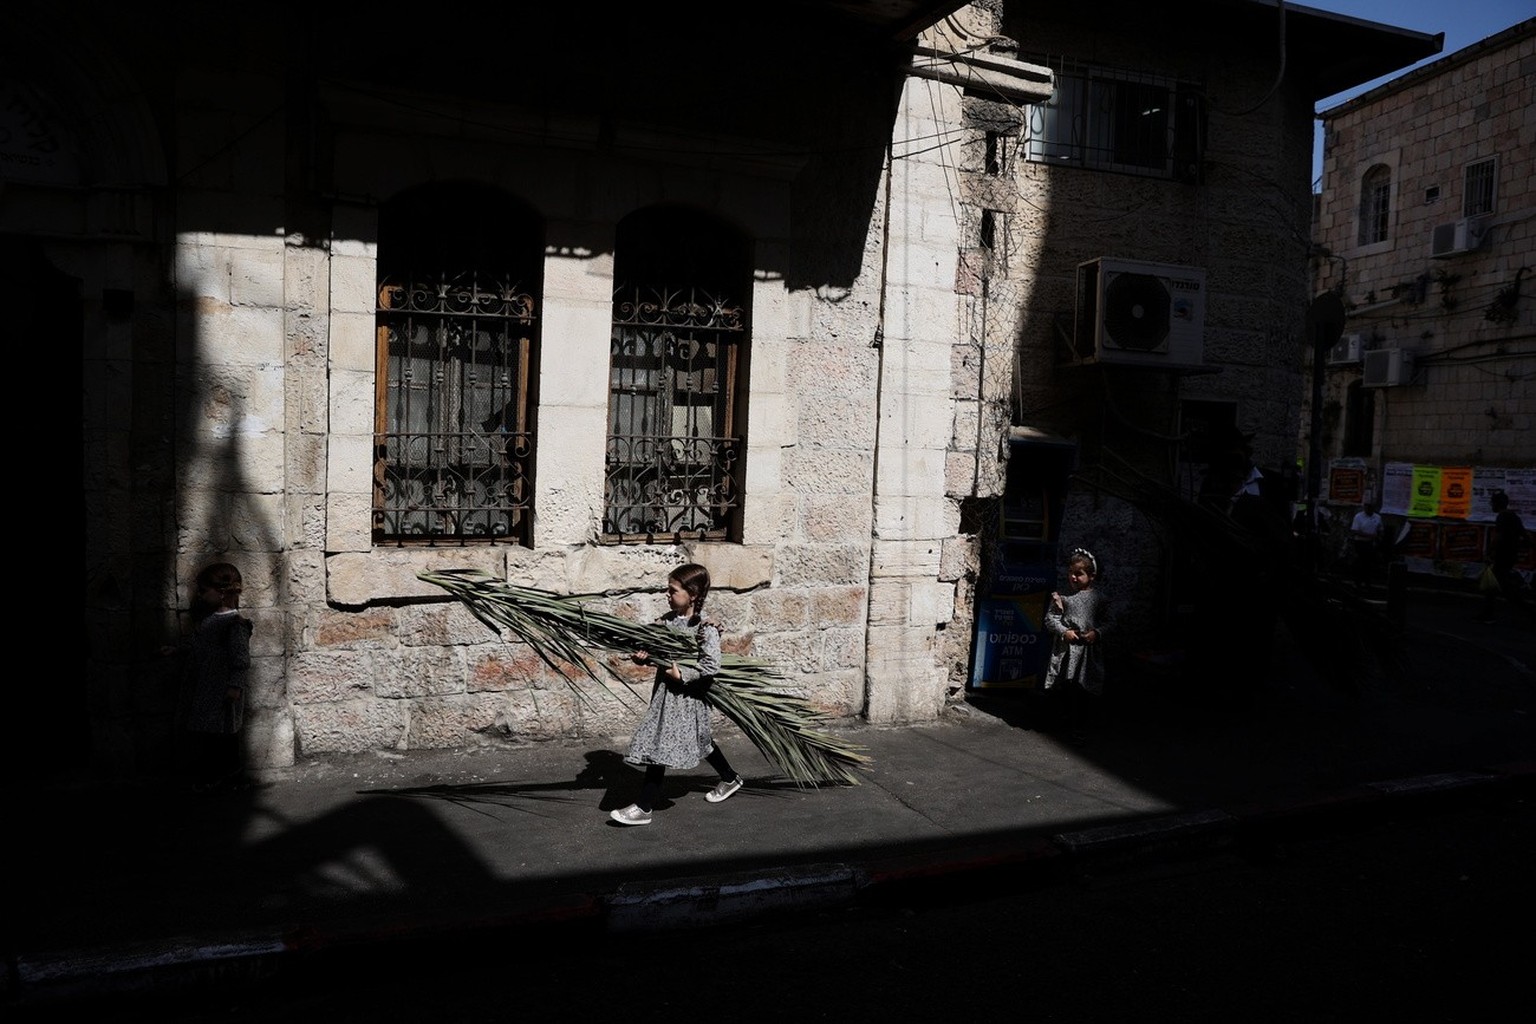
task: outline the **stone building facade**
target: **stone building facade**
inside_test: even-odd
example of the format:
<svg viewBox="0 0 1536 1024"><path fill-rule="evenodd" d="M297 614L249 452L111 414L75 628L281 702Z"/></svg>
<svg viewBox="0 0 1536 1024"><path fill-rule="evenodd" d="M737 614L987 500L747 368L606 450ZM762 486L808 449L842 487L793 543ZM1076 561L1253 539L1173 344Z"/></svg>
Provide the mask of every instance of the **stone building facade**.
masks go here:
<svg viewBox="0 0 1536 1024"><path fill-rule="evenodd" d="M1005 3L914 3L769 6L722 28L712 6L681 4L667 25L624 13L580 35L581 62L547 42L571 36L559 12L521 12L519 20L357 24L322 5L256 23L192 4L155 26L110 11L76 22L68 8L26 4L10 89L27 133L13 132L0 208L7 268L33 296L27 330L82 359L88 639L82 654L94 761L111 772L153 770L169 763L176 683L153 650L177 630L199 565L227 558L245 572L244 612L256 622L246 742L252 764L277 767L314 754L619 735L636 708L593 686L577 691L417 577L424 570L467 566L651 619L668 569L698 560L715 576L710 605L734 649L770 658L827 714L885 724L932 720L966 685L975 591L1003 483L1010 425L1055 430L1086 453L1063 533L1102 547L1133 604L1154 605L1159 537L1114 479L1149 470L1173 481L1180 400L1227 402L1267 458L1296 433L1296 333L1303 301L1309 104L1350 74L1339 24L1295 13L1293 70L1277 84L1254 48L1214 56L1153 37L1132 12L1118 28ZM1102 255L1202 266L1211 284L1203 376L1063 363L1060 330L1081 262ZM1111 81L1124 111L1139 95L1197 91L1185 128L1197 158L1160 169L1068 166L1022 153L1025 126L1063 78ZM1217 2L1193 6L1240 29L1275 22L1266 4ZM1421 43L1379 27L1364 31L1398 62ZM33 696L27 717L68 714L64 695ZM38 771L49 761L40 738L8 753ZM649 463L632 453L637 436L674 454Z"/></svg>
<svg viewBox="0 0 1536 1024"><path fill-rule="evenodd" d="M1536 448L1527 437L1536 415L1536 316L1529 280L1536 255L1536 20L1528 20L1321 113L1325 126L1324 179L1315 234L1317 291L1337 291L1347 311L1342 340L1327 354L1317 450L1332 468L1360 469L1365 497L1392 506L1392 467L1444 467L1470 472L1473 479L1507 477L1512 489L1536 463ZM1422 508L1408 517L1420 521L1427 542L1436 524L1460 523L1468 512L1439 515ZM1340 517L1361 497L1355 485L1333 496ZM1470 518L1492 519L1478 483ZM1481 552L1468 552L1465 562L1481 565ZM1528 494L1523 514L1536 511ZM1436 557L1414 561L1427 569Z"/></svg>
<svg viewBox="0 0 1536 1024"><path fill-rule="evenodd" d="M1112 3L1087 12L997 4L994 33L1012 41L1015 56L1050 69L1056 93L1050 103L1016 106L974 89L962 101L971 136L960 174L966 224L958 288L965 298L963 328L975 342L971 366L1009 366L1015 431L1069 441L1076 453L1058 525L1061 552L1080 545L1095 552L1115 603L1119 664L1129 670L1137 651L1177 657L1192 639L1190 610L1211 599L1213 582L1201 573L1167 520L1170 499L1199 499L1209 441L1224 432L1246 438L1251 459L1274 477L1290 472L1303 398L1304 321L1310 287L1307 264L1312 106L1344 81L1390 69L1436 51L1434 37L1339 21L1312 11L1287 16L1287 73L1277 76L1275 8L1254 4L1194 4L1175 17L1164 9ZM1128 354L1099 349L1078 305L1089 289L1083 268L1107 259L1145 266L1148 274L1203 272L1203 350L1188 361L1177 351ZM1171 19L1227 23L1232 44L1215 50L1174 30ZM1158 144L1146 150L1144 122L1151 122ZM984 552L982 588L996 567ZM983 406L986 436L999 435Z"/></svg>

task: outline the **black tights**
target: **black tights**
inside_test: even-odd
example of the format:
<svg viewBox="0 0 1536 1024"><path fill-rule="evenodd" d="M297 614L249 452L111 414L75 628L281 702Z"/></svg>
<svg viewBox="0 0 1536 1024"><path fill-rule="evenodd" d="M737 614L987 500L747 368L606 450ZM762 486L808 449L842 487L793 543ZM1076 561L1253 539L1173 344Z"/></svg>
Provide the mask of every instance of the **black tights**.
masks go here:
<svg viewBox="0 0 1536 1024"><path fill-rule="evenodd" d="M233 778L243 768L240 735L232 733L195 733L190 733L193 749L193 773L195 782L202 785L214 785Z"/></svg>
<svg viewBox="0 0 1536 1024"><path fill-rule="evenodd" d="M640 794L636 801L637 806L646 811L651 811L660 795L666 769L665 765L647 764ZM714 746L704 759L719 775L722 780L735 780L737 774L718 746Z"/></svg>

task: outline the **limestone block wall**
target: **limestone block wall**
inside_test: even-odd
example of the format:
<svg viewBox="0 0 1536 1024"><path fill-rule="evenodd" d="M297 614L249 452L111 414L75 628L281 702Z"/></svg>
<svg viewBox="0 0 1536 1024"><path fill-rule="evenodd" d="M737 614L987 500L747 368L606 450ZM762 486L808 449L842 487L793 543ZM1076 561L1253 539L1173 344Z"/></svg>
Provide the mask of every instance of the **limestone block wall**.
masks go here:
<svg viewBox="0 0 1536 1024"><path fill-rule="evenodd" d="M857 409L844 409L842 432L797 445L798 420L847 406L862 374L809 337L805 297L785 296L781 282L762 279L754 289L744 544L598 546L608 400L606 372L613 287L611 255L552 244L546 260L537 448L536 524L533 548L373 548L369 534L369 478L356 467L373 424L372 344L331 351L333 391L325 603L314 607L295 663L293 697L301 751L454 745L482 737L524 739L621 734L635 721L636 708L584 683L581 696L535 659L448 604L390 608L390 603L443 597L414 577L424 569L466 565L561 593L635 592L652 595L596 604L653 620L666 609L657 594L672 566L691 560L707 564L715 580L709 611L727 626L729 647L779 660L811 697L836 715L861 711L863 695L857 654L867 567L868 527L847 509L868 508L869 457L846 444L846 425L858 422ZM354 241L332 263L332 280L340 282L332 321L372 325L372 310L347 308L339 296L370 293L375 273L371 244ZM553 238L591 231L555 218L549 228ZM760 245L770 248L782 226L763 225ZM543 181L519 182L538 203ZM457 629L423 628L447 618ZM606 230L628 211L614 209ZM791 386L799 395L795 406L785 400ZM624 185L635 193L644 174Z"/></svg>
<svg viewBox="0 0 1536 1024"><path fill-rule="evenodd" d="M238 224L280 222L288 191L281 159L244 161L201 135L238 120L250 96L205 82L184 148L205 160L186 198L190 228L176 235L172 276L178 304L178 388L196 407L178 429L174 589L167 610L190 603L187 580L214 556L237 562L248 579L243 608L257 625L247 754L260 767L319 753L623 735L639 716L636 704L588 682L572 685L416 577L423 569L470 567L557 592L596 595L594 607L649 620L665 611L660 591L668 570L685 560L705 563L715 578L708 611L726 626L726 648L776 660L795 690L832 716L866 715L875 722L922 721L938 713L947 691L941 644L975 545L957 536L958 504L946 481L975 475L977 418L956 417L956 210L947 178L955 157L933 150L932 138L959 115L952 87L907 87L896 119L894 152L877 186L851 198L832 236L854 257L844 275L810 269L794 209L801 156L714 162L710 169L637 157L596 159L582 127L532 160L503 136L424 116L405 126L398 110L349 95L330 97L334 198L300 227L242 232ZM531 205L545 221L533 545L375 546L371 537L378 200L424 180L488 180ZM742 542L604 546L600 533L615 224L634 209L665 201L702 206L741 226L755 242L745 499ZM397 133L409 128L420 135L402 150Z"/></svg>
<svg viewBox="0 0 1536 1024"><path fill-rule="evenodd" d="M288 647L289 516L290 470L302 474L304 462L288 431L286 246L283 239L196 231L178 235L172 275L179 305L177 387L189 412L178 437L176 476L175 607L191 606L193 580L202 566L213 561L233 561L245 580L241 609L254 623L246 737L252 759L260 765L291 762L292 736L284 683ZM319 467L309 458L311 474Z"/></svg>
<svg viewBox="0 0 1536 1024"><path fill-rule="evenodd" d="M947 136L960 117L958 89L909 78L898 111L890 171L889 230L878 387L880 396L876 466L867 666L870 720L880 722L923 720L938 714L947 689L940 633L954 617L956 584L940 572L945 541L959 534L959 508L944 486L956 421L951 362L959 325L954 273L960 240L951 172L959 156Z"/></svg>
<svg viewBox="0 0 1536 1024"><path fill-rule="evenodd" d="M1366 348L1398 347L1414 352L1416 369L1408 385L1374 390L1373 460L1495 466L1530 466L1534 451L1523 434L1536 404L1536 303L1514 298L1517 276L1529 281L1536 243L1536 23L1527 22L1325 113L1325 159L1316 235L1327 256L1317 264L1317 289L1340 288L1349 313L1345 332L1360 335ZM1494 208L1486 217L1486 235L1480 249L1447 258L1431 258L1433 229L1463 218L1467 166L1491 159L1495 161ZM1361 180L1377 164L1393 173L1387 240L1367 245L1359 244ZM1326 456L1342 456L1348 392L1362 380L1360 365L1328 367L1322 445Z"/></svg>

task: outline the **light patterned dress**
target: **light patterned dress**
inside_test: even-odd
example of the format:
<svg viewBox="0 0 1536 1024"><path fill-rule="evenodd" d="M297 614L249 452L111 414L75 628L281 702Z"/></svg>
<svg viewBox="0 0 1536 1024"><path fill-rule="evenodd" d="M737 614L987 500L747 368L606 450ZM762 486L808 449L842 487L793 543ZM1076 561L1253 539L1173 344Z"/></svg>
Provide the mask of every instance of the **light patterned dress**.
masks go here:
<svg viewBox="0 0 1536 1024"><path fill-rule="evenodd" d="M721 662L720 631L714 624L670 614L659 621L670 630L695 636L701 648L697 667L679 665L682 682L666 679L666 664L658 667L651 701L646 714L634 733L626 761L636 765L659 765L683 770L694 767L713 750L709 705L691 694L698 693L719 670Z"/></svg>
<svg viewBox="0 0 1536 1024"><path fill-rule="evenodd" d="M1045 627L1053 635L1053 647L1043 688L1049 689L1066 684L1074 684L1093 695L1101 695L1104 685L1103 636L1109 624L1109 604L1098 588L1091 587L1076 593L1062 595L1063 611L1057 612L1052 605L1045 617ZM1092 629L1097 632L1096 643L1067 643L1064 635L1069 629L1081 633Z"/></svg>

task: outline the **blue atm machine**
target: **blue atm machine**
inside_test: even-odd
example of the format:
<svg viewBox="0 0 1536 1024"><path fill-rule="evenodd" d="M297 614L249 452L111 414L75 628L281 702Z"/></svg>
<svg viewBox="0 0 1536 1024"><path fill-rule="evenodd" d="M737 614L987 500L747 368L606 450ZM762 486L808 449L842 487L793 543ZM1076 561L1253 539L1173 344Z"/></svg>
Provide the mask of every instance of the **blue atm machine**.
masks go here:
<svg viewBox="0 0 1536 1024"><path fill-rule="evenodd" d="M1010 433L1005 485L997 527L983 538L983 571L978 587L970 689L1036 689L1048 664L1051 643L1043 625L1050 595L1058 586L1057 565L1059 524L1069 479L1076 463L1077 444L1026 428L1015 428Z"/></svg>

